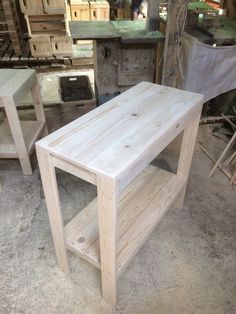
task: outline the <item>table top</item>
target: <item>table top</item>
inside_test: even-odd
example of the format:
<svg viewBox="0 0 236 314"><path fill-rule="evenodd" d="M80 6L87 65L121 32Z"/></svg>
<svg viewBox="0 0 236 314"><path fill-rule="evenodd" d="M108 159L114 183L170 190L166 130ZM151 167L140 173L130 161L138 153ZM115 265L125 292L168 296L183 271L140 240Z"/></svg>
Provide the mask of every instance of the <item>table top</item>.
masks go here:
<svg viewBox="0 0 236 314"><path fill-rule="evenodd" d="M20 100L20 98L24 96L24 94L28 92L31 86L35 83L36 79L36 74L35 70L27 69L0 69L0 97L13 97L15 101Z"/></svg>
<svg viewBox="0 0 236 314"><path fill-rule="evenodd" d="M114 39L119 39L125 43L155 43L160 40L164 40L165 36L158 31L154 32L146 32L146 21L138 21L72 21L69 23L70 27L71 35L73 39L91 39L95 40Z"/></svg>
<svg viewBox="0 0 236 314"><path fill-rule="evenodd" d="M141 158L150 158L146 154L153 145L162 147L166 141L169 133L173 134L173 138L182 131L189 119L193 119L201 109L203 100L203 95L197 94L155 84L146 82L141 82L139 84L76 120L58 130L46 137L36 143L36 147L46 149L50 153L96 174L102 174L114 178L119 177L123 171L125 171Z"/></svg>

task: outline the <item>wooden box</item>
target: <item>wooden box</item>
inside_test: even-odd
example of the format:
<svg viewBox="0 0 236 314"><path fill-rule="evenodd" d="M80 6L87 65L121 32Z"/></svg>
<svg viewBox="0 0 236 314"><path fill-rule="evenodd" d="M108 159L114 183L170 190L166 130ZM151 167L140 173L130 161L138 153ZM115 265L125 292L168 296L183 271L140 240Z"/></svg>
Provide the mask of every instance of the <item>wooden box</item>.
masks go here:
<svg viewBox="0 0 236 314"><path fill-rule="evenodd" d="M44 14L44 9L42 0L19 0L22 13L29 15Z"/></svg>
<svg viewBox="0 0 236 314"><path fill-rule="evenodd" d="M89 2L90 6L90 20L109 20L110 18L110 7L108 2L106 1L91 1Z"/></svg>
<svg viewBox="0 0 236 314"><path fill-rule="evenodd" d="M72 40L70 36L54 36L56 37L52 37L51 42L53 55L57 57L58 56L72 56L73 53L72 48Z"/></svg>
<svg viewBox="0 0 236 314"><path fill-rule="evenodd" d="M54 14L64 14L66 10L66 1L64 0L43 0L43 4L45 13Z"/></svg>
<svg viewBox="0 0 236 314"><path fill-rule="evenodd" d="M39 36L54 36L67 35L68 33L68 24L64 14L55 14L53 15L45 14L43 15L25 15L26 20L29 34L30 37Z"/></svg>
<svg viewBox="0 0 236 314"><path fill-rule="evenodd" d="M71 19L77 21L75 20L85 21L89 21L90 19L90 11L89 2L87 1L79 2L81 3L71 4Z"/></svg>
<svg viewBox="0 0 236 314"><path fill-rule="evenodd" d="M51 57L53 56L52 49L51 40L49 36L47 37L43 36L45 37L39 37L31 38L29 41L32 57Z"/></svg>

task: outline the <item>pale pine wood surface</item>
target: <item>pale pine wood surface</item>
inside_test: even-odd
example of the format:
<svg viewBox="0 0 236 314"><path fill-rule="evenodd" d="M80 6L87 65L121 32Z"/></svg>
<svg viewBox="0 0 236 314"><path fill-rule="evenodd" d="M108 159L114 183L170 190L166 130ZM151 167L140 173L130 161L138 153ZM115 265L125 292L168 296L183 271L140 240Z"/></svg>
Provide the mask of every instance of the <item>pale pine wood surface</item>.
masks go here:
<svg viewBox="0 0 236 314"><path fill-rule="evenodd" d="M15 70L13 69L0 69L0 98L3 97L13 97L14 101L16 102L23 98L24 96L36 82L36 74L35 70L26 69L28 70L20 69ZM1 107L5 106L0 101L0 107Z"/></svg>
<svg viewBox="0 0 236 314"><path fill-rule="evenodd" d="M194 117L201 109L203 99L202 95L197 94L155 84L146 82L142 82L124 93L41 140L37 144L53 154L72 163L95 173L109 176L114 178L133 165L138 160L145 155L148 163L160 152L158 148L164 148ZM152 146L157 146L150 156L146 156ZM171 133L167 138L166 134L170 129ZM139 172L145 168L146 163Z"/></svg>
<svg viewBox="0 0 236 314"><path fill-rule="evenodd" d="M129 262L148 237L156 225L171 205L181 192L185 185L185 181L175 175L160 169L153 166L149 166L122 192L119 202L119 208L117 212L117 251L116 255L117 259L117 270L119 275L123 271ZM85 259L98 268L101 268L100 257L99 230L98 223L98 208L97 199L95 199L67 224L65 228L65 235L67 247Z"/></svg>

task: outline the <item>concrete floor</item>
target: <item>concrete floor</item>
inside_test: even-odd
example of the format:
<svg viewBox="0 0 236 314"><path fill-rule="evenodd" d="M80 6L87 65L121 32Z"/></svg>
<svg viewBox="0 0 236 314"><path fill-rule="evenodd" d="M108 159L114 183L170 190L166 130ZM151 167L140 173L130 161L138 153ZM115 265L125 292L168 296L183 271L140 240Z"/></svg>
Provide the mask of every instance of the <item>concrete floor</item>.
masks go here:
<svg viewBox="0 0 236 314"><path fill-rule="evenodd" d="M40 314L51 313L108 314L112 313L129 314L183 314L211 314L236 314L236 194L223 175L218 170L214 177L209 179L208 174L212 164L197 146L192 166L184 207L180 210L175 208L170 209L119 279L118 283L119 293L117 306L113 307L105 303L101 297L100 272L72 253L68 253L72 272L67 276L58 269L50 229L45 201L41 185L39 172L35 155L31 156L35 171L32 176L23 176L17 160L0 160L0 179L2 186L0 197L0 313L35 313ZM95 187L64 172L58 172L58 179L60 195L65 223L95 197L96 193ZM164 151L154 163L168 170L175 170L177 162L179 139ZM63 125L60 108L55 107L45 109L49 130L52 131ZM210 149L222 149L223 145L209 134L209 127L200 127L199 138ZM21 115L28 118L32 115L32 110L21 111Z"/></svg>

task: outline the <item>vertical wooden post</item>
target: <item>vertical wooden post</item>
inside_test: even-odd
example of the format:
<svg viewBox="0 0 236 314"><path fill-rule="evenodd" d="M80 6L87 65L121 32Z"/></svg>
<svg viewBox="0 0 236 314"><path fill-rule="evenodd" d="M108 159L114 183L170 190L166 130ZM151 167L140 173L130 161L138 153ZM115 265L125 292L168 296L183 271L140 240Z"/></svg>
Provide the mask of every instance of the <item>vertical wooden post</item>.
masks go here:
<svg viewBox="0 0 236 314"><path fill-rule="evenodd" d="M146 24L146 31L150 32L155 31L157 31L159 26L159 0L149 0L148 3L147 17Z"/></svg>
<svg viewBox="0 0 236 314"><path fill-rule="evenodd" d="M117 214L117 190L116 183L110 178L102 176L98 176L98 217L99 227L100 249L101 268L102 282L102 289L103 297L108 303L112 304L116 304L117 284L117 276L116 253L116 236Z"/></svg>
<svg viewBox="0 0 236 314"><path fill-rule="evenodd" d="M193 122L189 124L189 125L184 131L181 148L178 166L177 173L177 175L185 179L185 186L181 194L177 200L176 203L176 207L181 208L182 208L184 200L189 173L193 155L194 151L195 144L197 136L200 118L201 113L199 113Z"/></svg>
<svg viewBox="0 0 236 314"><path fill-rule="evenodd" d="M23 134L19 118L17 111L16 105L13 98L11 97L3 97L2 99L3 101L6 114L11 131L12 135L16 148L18 156L22 169L23 173L26 175L31 175L32 173L32 169L29 156Z"/></svg>
<svg viewBox="0 0 236 314"><path fill-rule="evenodd" d="M187 11L188 0L169 0L167 20L166 29L166 35L165 44L163 65L162 84L167 86L176 87L180 68L179 60L179 56L178 56L182 34L184 30L186 13Z"/></svg>
<svg viewBox="0 0 236 314"><path fill-rule="evenodd" d="M36 82L34 86L32 87L31 92L35 110L37 120L45 123L44 135L46 136L48 133L45 116L43 106L41 97L40 88L38 80L36 80Z"/></svg>
<svg viewBox="0 0 236 314"><path fill-rule="evenodd" d="M36 144L38 162L45 196L48 212L51 227L56 254L59 266L60 269L65 272L69 273L69 267L67 255L67 251L65 243L63 221L61 211L56 178L55 169L50 160L50 155L39 148L38 148Z"/></svg>

